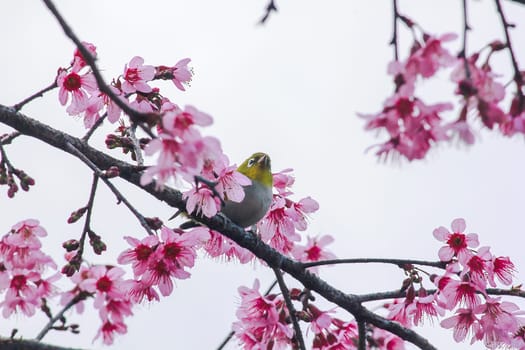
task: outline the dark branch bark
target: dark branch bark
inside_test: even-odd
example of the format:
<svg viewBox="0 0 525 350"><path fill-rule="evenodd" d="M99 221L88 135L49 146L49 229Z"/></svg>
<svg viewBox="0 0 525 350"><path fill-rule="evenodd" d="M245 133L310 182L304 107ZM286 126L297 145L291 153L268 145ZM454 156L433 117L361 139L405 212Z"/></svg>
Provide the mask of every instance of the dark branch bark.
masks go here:
<svg viewBox="0 0 525 350"><path fill-rule="evenodd" d="M5 350L80 350L79 348L75 348L56 346L54 345L41 343L33 340L13 339L0 338L0 349Z"/></svg>
<svg viewBox="0 0 525 350"><path fill-rule="evenodd" d="M307 288L316 292L327 300L341 307L351 313L355 318L374 325L392 333L422 349L437 349L417 333L400 325L396 322L390 321L364 308L356 295L344 293L305 269L302 263L289 259L264 243L259 239L233 223L225 217L219 214L211 218L201 217L197 219L208 227L221 233L243 247L249 250L256 256L266 262L269 267L281 269L293 277ZM114 158L91 147L81 140L19 113L8 107L0 105L0 122L10 126L23 134L34 137L54 147L74 155L68 146L68 142L83 154L101 170L107 169L111 166L117 166L120 170L120 177L142 189L158 199L173 207L183 210L185 209L185 203L180 192L166 186L162 191L156 191L154 183L144 186L140 186L140 168Z"/></svg>

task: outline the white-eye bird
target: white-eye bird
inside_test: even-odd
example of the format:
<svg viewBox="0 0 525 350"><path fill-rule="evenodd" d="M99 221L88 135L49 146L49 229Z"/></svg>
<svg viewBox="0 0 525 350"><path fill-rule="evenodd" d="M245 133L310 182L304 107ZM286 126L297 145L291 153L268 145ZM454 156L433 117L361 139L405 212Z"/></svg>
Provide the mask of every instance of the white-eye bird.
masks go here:
<svg viewBox="0 0 525 350"><path fill-rule="evenodd" d="M273 177L271 171L271 164L270 157L264 153L259 152L253 154L236 169L251 180L251 184L243 187L245 195L241 202L235 202L226 200L221 212L238 225L242 227L248 227L255 224L266 215L272 202Z"/></svg>

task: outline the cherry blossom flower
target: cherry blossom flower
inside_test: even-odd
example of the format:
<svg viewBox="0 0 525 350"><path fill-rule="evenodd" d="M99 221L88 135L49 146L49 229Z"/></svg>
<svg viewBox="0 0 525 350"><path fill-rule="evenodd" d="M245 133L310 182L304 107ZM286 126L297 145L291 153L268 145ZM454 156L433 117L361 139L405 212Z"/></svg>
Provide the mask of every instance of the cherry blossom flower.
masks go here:
<svg viewBox="0 0 525 350"><path fill-rule="evenodd" d="M481 298L478 293L486 294L485 290L479 288L479 286L467 280L464 281L450 280L447 284L442 290L442 294L445 298L447 302L447 309L452 310L456 306L461 304L468 308L473 308L481 303Z"/></svg>
<svg viewBox="0 0 525 350"><path fill-rule="evenodd" d="M263 241L268 242L274 248L284 253L288 253L292 250L294 243L300 241L300 237L296 232L294 218L289 215L286 199L280 196L274 196L273 202L268 213L266 215L257 225Z"/></svg>
<svg viewBox="0 0 525 350"><path fill-rule="evenodd" d="M150 285L146 283L139 280L133 280L131 285L128 290L128 295L133 303L138 303L142 302L145 298L149 301L155 300L160 302L160 297L155 289Z"/></svg>
<svg viewBox="0 0 525 350"><path fill-rule="evenodd" d="M92 73L87 73L83 75L73 72L68 73L66 70L60 69L57 78L57 84L59 88L59 100L62 105L66 105L71 94L71 103L66 110L71 115L76 115L82 112L87 108L89 99L88 93L91 94L97 90L97 85L94 77Z"/></svg>
<svg viewBox="0 0 525 350"><path fill-rule="evenodd" d="M470 334L476 335L479 332L480 328L479 318L475 315L472 309L467 309L463 308L457 310L455 315L444 320L440 323L442 327L448 329L453 328L453 337L456 342L461 342Z"/></svg>
<svg viewBox="0 0 525 350"><path fill-rule="evenodd" d="M461 218L452 221L451 227L453 232L450 232L443 226L436 228L433 232L434 237L438 240L447 243L447 245L441 248L438 254L441 261L450 261L453 257L457 257L460 263L465 264L467 260L474 254L468 249L477 247L479 243L477 234L472 233L468 234L464 234L466 227L465 220Z"/></svg>
<svg viewBox="0 0 525 350"><path fill-rule="evenodd" d="M431 321L440 316L445 316L445 311L439 304L436 299L436 295L426 295L425 289L420 289L418 297L415 298L413 303L407 306L407 311L413 318L413 322L416 327L423 323L424 317L425 317Z"/></svg>
<svg viewBox="0 0 525 350"><path fill-rule="evenodd" d="M144 61L142 57L136 56L131 59L128 65L125 66L122 87L122 91L127 94L136 92L137 91L145 93L148 93L152 91L152 88L146 83L153 79L155 75L155 67L148 65L143 65Z"/></svg>
<svg viewBox="0 0 525 350"><path fill-rule="evenodd" d="M189 277L190 273L184 269L187 267L193 267L196 256L196 249L202 246L208 240L210 236L205 230L175 231L163 226L161 229L161 236L162 240L156 249L149 258L148 268L142 276L141 282L147 286L157 286L164 297L172 293L173 287L173 283L172 278L185 279Z"/></svg>
<svg viewBox="0 0 525 350"><path fill-rule="evenodd" d="M38 237L43 237L47 236L47 232L43 227L39 225L39 221L34 219L26 219L12 226L11 230L11 234L7 235L4 242L9 245L19 248L28 248L32 249L37 250L41 248L41 243Z"/></svg>
<svg viewBox="0 0 525 350"><path fill-rule="evenodd" d="M462 112L465 116L469 110L476 110L482 121L485 126L491 129L497 124L502 125L506 124L509 119L507 114L499 107L499 103L505 98L505 87L494 79L498 77L492 71L488 60L478 67L477 62L479 58L479 53L475 53L466 60L462 59L458 61L455 68L451 74L451 80L458 84L456 94L463 96L465 104L465 112Z"/></svg>
<svg viewBox="0 0 525 350"><path fill-rule="evenodd" d="M490 252L489 247L481 247L476 254L471 256L466 263L464 268L461 272L460 276L462 278L468 274L468 276L473 283L477 285L481 289L486 288L487 282L487 278L489 274L490 265L492 262L492 255Z"/></svg>
<svg viewBox="0 0 525 350"><path fill-rule="evenodd" d="M202 229L207 231L210 235L210 239L205 243L204 249L209 255L209 256L214 258L219 257L225 258L228 261L236 259L242 264L246 264L254 259L254 255L248 250L239 246L238 244L218 232L204 228L195 228L194 230Z"/></svg>
<svg viewBox="0 0 525 350"><path fill-rule="evenodd" d="M84 58L80 52L78 48L76 48L74 52L74 57L71 63L73 73L74 72L79 72L82 68L86 66L87 64ZM96 50L96 46L88 42L82 41L81 43L85 49L89 52L94 59L96 58L97 54Z"/></svg>
<svg viewBox="0 0 525 350"><path fill-rule="evenodd" d="M108 267L100 265L95 265L90 268L90 273L88 278L81 281L79 287L84 290L91 293L95 293L95 300L94 304L97 309L101 308L106 298L111 299L122 299L126 296L122 286L123 282L122 277L125 271L118 267Z"/></svg>
<svg viewBox="0 0 525 350"><path fill-rule="evenodd" d="M308 313L311 317L310 324L309 326L315 334L319 334L324 330L328 329L332 323L332 318L329 314L333 312L333 310L323 311L319 309L312 304L308 304Z"/></svg>
<svg viewBox="0 0 525 350"><path fill-rule="evenodd" d="M445 42L455 40L458 36L454 33L448 33L438 37L427 35L424 36L424 43L417 50L413 51L405 63L406 69L408 71L412 74L419 74L424 78L428 78L434 75L441 67L449 67L457 61L457 58L441 45Z"/></svg>
<svg viewBox="0 0 525 350"><path fill-rule="evenodd" d="M367 120L365 129L384 129L388 132L390 139L379 146L379 150L375 153L379 156L383 155L387 156L391 153L399 153L405 157L410 161L416 159L422 159L428 152L432 144L442 141L448 140L442 121L441 113L452 109L452 105L448 103L442 103L431 105L427 105L418 98L411 96L404 96L398 93L386 101L383 110L379 113L370 115L360 114L361 117Z"/></svg>
<svg viewBox="0 0 525 350"><path fill-rule="evenodd" d="M188 84L191 80L193 75L191 71L188 67L188 63L192 60L189 58L184 58L177 62L172 68L173 79L172 80L175 86L180 90L185 91L184 84Z"/></svg>
<svg viewBox="0 0 525 350"><path fill-rule="evenodd" d="M144 273L147 269L149 265L150 261L149 259L154 250L159 243L158 237L154 236L147 236L141 240L128 236L123 237L134 249L128 249L122 252L119 256L117 260L119 264L125 264L132 263L132 266L135 277L136 278Z"/></svg>
<svg viewBox="0 0 525 350"><path fill-rule="evenodd" d="M104 102L102 98L97 95L93 95L88 99L86 107L84 111L84 127L87 129L91 128L101 117L101 113L104 106Z"/></svg>
<svg viewBox="0 0 525 350"><path fill-rule="evenodd" d="M106 94L102 94L103 101L106 106L107 114L107 118L110 123L114 123L118 121L122 112L121 108ZM121 90L115 87L116 86L109 85L109 89L111 89L114 95L122 101L128 103L124 96Z"/></svg>
<svg viewBox="0 0 525 350"><path fill-rule="evenodd" d="M411 287L407 293L407 297L404 299L397 299L390 303L384 305L389 312L386 318L396 321L402 325L408 327L412 327L412 321L408 306L412 304L415 296L413 287Z"/></svg>
<svg viewBox="0 0 525 350"><path fill-rule="evenodd" d="M304 262L314 262L324 260L334 259L337 257L333 253L325 249L326 246L334 241L333 237L329 235L325 235L312 238L308 236L307 241L305 246L298 244L295 245L292 250L292 256L299 261ZM317 271L317 267L312 267L308 269L311 271Z"/></svg>
<svg viewBox="0 0 525 350"><path fill-rule="evenodd" d="M115 335L116 333L123 334L127 333L127 326L122 322L113 322L106 320L98 331L94 339L95 340L102 336L102 340L105 345L109 345L113 344Z"/></svg>
<svg viewBox="0 0 525 350"><path fill-rule="evenodd" d="M288 168L276 173L272 173L273 179L273 186L277 191L279 195L284 196L288 196L293 193L288 189L295 183L295 179L290 173L294 170L290 168Z"/></svg>
<svg viewBox="0 0 525 350"><path fill-rule="evenodd" d="M495 275L501 283L505 285L510 285L512 282L512 277L515 271L515 266L511 261L509 257L499 256L501 257L494 257L492 261L492 265L488 272L489 274L489 282L492 287L496 287L494 280Z"/></svg>
<svg viewBox="0 0 525 350"><path fill-rule="evenodd" d="M202 186L202 187L192 189L183 193L183 199L186 199L186 208L187 212L195 215L199 215L201 214L207 217L212 217L220 211L221 207L221 199L216 196L210 188L206 187Z"/></svg>
<svg viewBox="0 0 525 350"><path fill-rule="evenodd" d="M164 130L174 135L183 137L185 133L192 129L192 127L196 125L203 126L208 126L212 124L213 118L209 115L201 111L190 105L185 106L184 110L180 110L178 107L172 110L165 112L162 125Z"/></svg>
<svg viewBox="0 0 525 350"><path fill-rule="evenodd" d="M481 315L480 323L481 327L476 335L476 339L483 339L486 347L492 349L506 344L510 344L512 335L516 333L518 330L520 323L517 316L525 314L523 313L516 304L509 302L501 302L501 298L495 298L487 297L485 303L478 305L474 310L475 313Z"/></svg>

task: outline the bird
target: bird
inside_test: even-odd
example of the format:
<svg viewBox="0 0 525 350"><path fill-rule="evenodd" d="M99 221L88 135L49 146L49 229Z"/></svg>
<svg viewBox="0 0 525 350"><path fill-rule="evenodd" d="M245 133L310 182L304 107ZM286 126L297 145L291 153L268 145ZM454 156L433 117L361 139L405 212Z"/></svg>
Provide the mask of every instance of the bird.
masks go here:
<svg viewBox="0 0 525 350"><path fill-rule="evenodd" d="M242 163L236 170L247 177L252 181L250 185L243 186L245 196L241 202L235 202L226 200L221 212L236 224L242 227L249 227L254 225L265 216L271 206L273 195L272 189L273 187L273 177L271 171L271 162L270 158L266 153L258 152L253 154Z"/></svg>
<svg viewBox="0 0 525 350"><path fill-rule="evenodd" d="M238 172L244 175L251 180L251 184L243 186L245 195L242 201L236 202L229 200L225 198L221 213L227 217L234 223L244 228L251 227L264 217L270 208L273 197L273 176L271 172L271 162L270 158L267 154L260 152L256 152L244 161L237 169ZM198 222L191 220L181 224L178 228L187 229L200 226ZM182 213L179 211L172 216L170 220Z"/></svg>

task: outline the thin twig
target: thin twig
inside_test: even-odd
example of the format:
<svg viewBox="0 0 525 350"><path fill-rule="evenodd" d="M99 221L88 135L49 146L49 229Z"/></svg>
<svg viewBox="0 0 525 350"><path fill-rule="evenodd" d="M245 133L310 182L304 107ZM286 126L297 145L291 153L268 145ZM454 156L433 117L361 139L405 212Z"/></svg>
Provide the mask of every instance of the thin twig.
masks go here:
<svg viewBox="0 0 525 350"><path fill-rule="evenodd" d="M45 93L57 87L57 83L56 80L48 86L28 97L20 102L16 104L11 107L17 112L21 110L23 106L35 99L39 97L43 97L44 93Z"/></svg>
<svg viewBox="0 0 525 350"><path fill-rule="evenodd" d="M272 12L277 12L278 10L277 8L274 0L269 0L269 1L265 9L265 12L263 16L259 22L259 24L265 24L269 18Z"/></svg>
<svg viewBox="0 0 525 350"><path fill-rule="evenodd" d="M368 263L378 263L393 264L403 268L404 265L418 265L427 266L444 269L448 263L440 261L428 261L408 259L400 259L378 258L353 258L351 259L335 259L304 263L302 265L306 268L325 265L345 264Z"/></svg>
<svg viewBox="0 0 525 350"><path fill-rule="evenodd" d="M67 143L66 146L69 151L74 154L84 162L87 166L91 168L98 177L100 177L115 195L119 201L123 202L139 221L143 227L149 235L154 235L150 228L145 219L130 203L120 192L113 184L112 182L107 179L99 168L88 158L74 146L70 143Z"/></svg>
<svg viewBox="0 0 525 350"><path fill-rule="evenodd" d="M470 70L467 59L466 51L467 47L467 37L468 31L472 29L471 28L468 23L468 15L467 0L462 0L463 26L463 40L462 49L459 55L462 59L463 57L465 72L465 76L467 80L470 80L471 75Z"/></svg>
<svg viewBox="0 0 525 350"><path fill-rule="evenodd" d="M389 291L358 295L357 294L356 299L360 302L366 302L382 300L402 298L406 297L406 290L395 290L393 291ZM486 288L486 293L490 295L499 295L514 296L518 297L525 298L525 291L518 289L513 288L509 289L493 288ZM429 295L436 293L438 291L435 289L427 289L426 292Z"/></svg>
<svg viewBox="0 0 525 350"><path fill-rule="evenodd" d="M104 120L107 116L107 112L105 112L93 125L81 139L82 141L87 142L93 134L96 129L102 125Z"/></svg>
<svg viewBox="0 0 525 350"><path fill-rule="evenodd" d="M519 67L512 45L510 37L509 28L513 26L507 20L503 12L503 9L500 0L495 0L496 7L503 26L506 42L506 46L507 46L512 63L514 74L513 79L517 87L517 93L519 101L519 111L524 109L525 100L522 89L523 85L523 79Z"/></svg>
<svg viewBox="0 0 525 350"><path fill-rule="evenodd" d="M86 237L89 231L91 230L90 225L93 206L99 177L95 172L93 175L93 179L87 206L86 218L82 232L79 242L79 247L77 253L78 258L81 258L84 251L84 246Z"/></svg>
<svg viewBox="0 0 525 350"><path fill-rule="evenodd" d="M280 288L282 294L294 329L295 333L295 337L301 350L306 350L306 349L302 333L297 317L295 308L290 297L290 294L282 275L281 270L277 268L273 268L273 270Z"/></svg>
<svg viewBox="0 0 525 350"><path fill-rule="evenodd" d="M399 17L398 7L397 0L393 0L393 35L390 44L393 45L394 53L394 57L395 61L399 60L398 48L397 33L397 21Z"/></svg>
<svg viewBox="0 0 525 350"><path fill-rule="evenodd" d="M60 312L59 312L53 317L48 322L35 338L36 340L41 341L46 334L51 330L54 324L59 320L63 318L65 312L79 302L85 300L89 294L85 292L81 292L74 297L64 306Z"/></svg>

